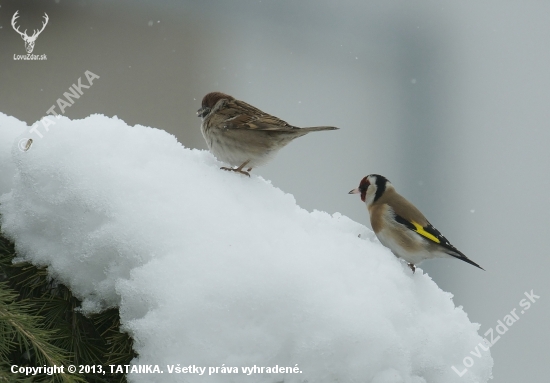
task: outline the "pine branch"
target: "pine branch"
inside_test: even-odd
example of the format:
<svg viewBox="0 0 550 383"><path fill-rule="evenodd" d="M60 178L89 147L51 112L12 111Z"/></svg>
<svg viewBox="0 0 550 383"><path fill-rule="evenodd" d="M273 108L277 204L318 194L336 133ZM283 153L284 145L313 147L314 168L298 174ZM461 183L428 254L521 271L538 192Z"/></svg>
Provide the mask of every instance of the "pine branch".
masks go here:
<svg viewBox="0 0 550 383"><path fill-rule="evenodd" d="M118 309L114 308L86 317L77 310L81 303L67 287L50 278L46 268L38 268L26 262L12 264L16 254L14 244L2 235L0 229L0 383L4 381L31 382L57 382L126 383L125 375L108 373L104 375L85 374L81 376L68 374L60 374L49 376L26 377L4 372L9 370L9 366L16 364L20 366L65 365L93 365L128 364L136 355L132 348L132 339L125 333L120 332L120 321Z"/></svg>
<svg viewBox="0 0 550 383"><path fill-rule="evenodd" d="M66 351L52 344L50 339L55 338L55 331L45 329L40 323L41 318L32 314L32 306L22 301L17 302L17 293L10 291L6 282L0 282L0 344L5 345L0 347L0 356L2 360L2 364L10 364L8 360L10 350L13 346L18 345L20 350L27 353L34 352L37 361L37 365L59 366L68 364L69 359ZM55 375L60 381L69 382L81 381L80 379L74 378L63 374Z"/></svg>

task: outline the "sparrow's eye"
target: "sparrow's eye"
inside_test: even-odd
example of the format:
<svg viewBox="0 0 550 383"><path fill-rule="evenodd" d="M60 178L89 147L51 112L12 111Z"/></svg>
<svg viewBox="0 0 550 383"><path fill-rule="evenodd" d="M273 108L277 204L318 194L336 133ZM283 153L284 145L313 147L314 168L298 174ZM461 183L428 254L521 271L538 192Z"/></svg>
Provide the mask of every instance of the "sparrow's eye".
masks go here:
<svg viewBox="0 0 550 383"><path fill-rule="evenodd" d="M206 107L202 107L204 108L200 108L197 112L197 116L203 118L210 112L210 108Z"/></svg>

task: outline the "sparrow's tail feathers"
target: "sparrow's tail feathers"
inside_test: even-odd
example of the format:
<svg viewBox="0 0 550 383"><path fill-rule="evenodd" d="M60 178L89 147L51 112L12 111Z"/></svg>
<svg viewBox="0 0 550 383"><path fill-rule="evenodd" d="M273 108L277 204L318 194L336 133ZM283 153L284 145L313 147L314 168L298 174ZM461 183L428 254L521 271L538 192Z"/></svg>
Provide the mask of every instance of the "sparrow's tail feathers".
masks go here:
<svg viewBox="0 0 550 383"><path fill-rule="evenodd" d="M317 131L330 130L337 130L340 128L329 126L320 126L316 127L309 127L301 128L302 131L307 132Z"/></svg>

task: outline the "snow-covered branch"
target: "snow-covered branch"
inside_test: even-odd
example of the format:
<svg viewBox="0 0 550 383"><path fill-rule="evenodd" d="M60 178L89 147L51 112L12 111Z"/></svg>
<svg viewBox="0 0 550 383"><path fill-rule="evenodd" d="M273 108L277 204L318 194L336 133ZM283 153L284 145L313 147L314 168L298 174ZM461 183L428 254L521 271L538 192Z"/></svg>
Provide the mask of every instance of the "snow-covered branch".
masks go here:
<svg viewBox="0 0 550 383"><path fill-rule="evenodd" d="M18 142L29 135L23 123L0 113L0 194L0 210L4 232L15 242L20 256L36 264L49 266L50 274L71 288L74 294L83 299L83 311L92 312L119 305L124 328L133 336L138 355L135 365L158 365L164 374L130 374L131 382L229 382L486 382L491 375L492 359L488 351L482 355L462 378L452 370L482 339L464 311L420 269L414 274L374 239L369 229L337 213L308 212L296 205L295 199L256 175L250 178L218 170L220 165L209 152L187 149L164 131L141 126L129 127L122 120L96 115L72 121L64 116L26 152L18 150ZM300 373L241 374L242 367L297 367ZM167 366L206 366L205 373L170 373ZM238 367L239 374L214 373L208 377L209 367Z"/></svg>

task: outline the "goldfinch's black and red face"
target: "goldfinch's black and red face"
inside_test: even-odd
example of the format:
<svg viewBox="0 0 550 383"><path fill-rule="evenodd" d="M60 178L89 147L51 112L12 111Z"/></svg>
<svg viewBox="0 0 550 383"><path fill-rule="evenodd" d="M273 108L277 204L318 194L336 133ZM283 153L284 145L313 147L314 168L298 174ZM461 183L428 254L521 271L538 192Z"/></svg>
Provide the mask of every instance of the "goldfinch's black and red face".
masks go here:
<svg viewBox="0 0 550 383"><path fill-rule="evenodd" d="M350 191L349 194L360 194L362 201L369 205L370 205L380 198L386 189L386 185L390 182L386 178L380 175L375 174L371 174L363 178L360 183L359 187Z"/></svg>
<svg viewBox="0 0 550 383"><path fill-rule="evenodd" d="M368 189L371 184L368 175L361 180L359 187L354 189L349 192L349 194L360 194L361 198L362 201L365 202L366 194Z"/></svg>

